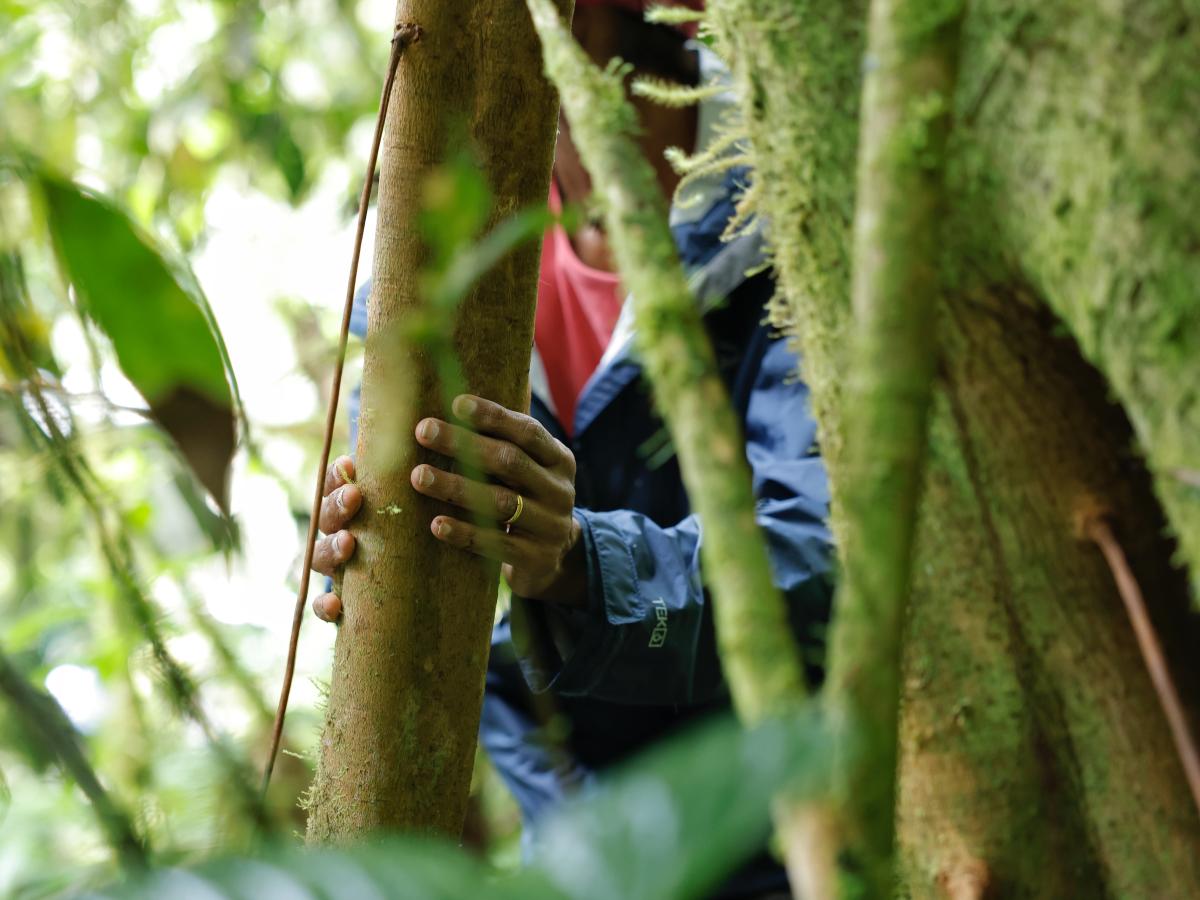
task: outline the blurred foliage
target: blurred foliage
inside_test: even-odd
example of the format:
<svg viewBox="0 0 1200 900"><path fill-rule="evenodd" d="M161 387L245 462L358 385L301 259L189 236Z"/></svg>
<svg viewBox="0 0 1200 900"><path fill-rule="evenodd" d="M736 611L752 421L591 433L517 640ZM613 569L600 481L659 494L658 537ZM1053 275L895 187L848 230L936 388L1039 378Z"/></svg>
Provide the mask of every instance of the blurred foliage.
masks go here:
<svg viewBox="0 0 1200 900"><path fill-rule="evenodd" d="M202 294L189 292L160 253L139 234L127 217L104 200L64 181L43 174L38 180L53 242L78 304L109 338L121 369L146 400L152 416L171 436L196 474L223 510L227 508L228 471L235 442L234 412L220 336Z"/></svg>
<svg viewBox="0 0 1200 900"><path fill-rule="evenodd" d="M377 38L391 23L387 5L367 10L377 21L368 28L352 0L0 0L0 154L18 148L33 150L65 171L85 173L104 185L144 223L154 222L170 229L183 247L191 247L203 234L205 194L218 178L237 178L295 202L305 196L325 162L341 157L350 131L374 106L388 45Z"/></svg>
<svg viewBox="0 0 1200 900"><path fill-rule="evenodd" d="M515 876L501 877L451 846L399 837L345 850L283 851L209 862L189 872L166 870L93 895L116 898L253 898L374 896L428 900L485 897L518 900L653 900L702 896L762 846L770 832L769 801L785 785L800 795L812 794L827 775L825 763L830 757L827 736L815 717L807 712L789 721L771 721L745 733L728 716L696 726L623 767L558 811L542 826L530 865Z"/></svg>

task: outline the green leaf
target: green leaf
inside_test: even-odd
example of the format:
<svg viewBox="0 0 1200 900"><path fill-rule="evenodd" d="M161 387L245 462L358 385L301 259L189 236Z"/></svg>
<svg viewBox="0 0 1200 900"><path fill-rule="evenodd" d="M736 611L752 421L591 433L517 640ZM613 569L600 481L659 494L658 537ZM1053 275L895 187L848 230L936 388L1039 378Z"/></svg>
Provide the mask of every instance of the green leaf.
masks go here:
<svg viewBox="0 0 1200 900"><path fill-rule="evenodd" d="M0 252L0 375L7 379L17 379L26 367L25 360L34 367L59 375L61 370L53 355L49 341L50 323L40 316L29 302L26 286L23 260L19 254L6 250Z"/></svg>
<svg viewBox="0 0 1200 900"><path fill-rule="evenodd" d="M224 509L226 501L228 469L235 445L235 420L229 386L218 342L204 311L204 300L187 290L193 283L177 276L164 256L126 215L106 200L78 186L42 172L39 176L50 230L65 276L72 284L81 307L111 339L121 369L147 401L156 420L168 432L199 479Z"/></svg>

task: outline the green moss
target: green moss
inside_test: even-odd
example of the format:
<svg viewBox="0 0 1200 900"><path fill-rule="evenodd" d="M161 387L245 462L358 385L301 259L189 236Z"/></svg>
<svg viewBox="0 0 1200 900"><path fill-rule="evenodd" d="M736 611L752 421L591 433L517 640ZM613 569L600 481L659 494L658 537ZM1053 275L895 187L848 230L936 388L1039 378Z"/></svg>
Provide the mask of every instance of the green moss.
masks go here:
<svg viewBox="0 0 1200 900"><path fill-rule="evenodd" d="M767 223L781 290L773 307L773 321L795 337L803 358L803 375L811 390L824 453L835 469L841 459L840 398L844 332L850 305L849 237L853 213L860 70L864 39L866 3L861 0L835 4L765 0L716 0L709 4L709 21L719 50L730 62L742 102L746 130L756 157L755 184L767 185L758 202ZM833 478L835 502L841 479Z"/></svg>
<svg viewBox="0 0 1200 900"><path fill-rule="evenodd" d="M1067 324L1086 355L1103 372L1130 416L1180 545L1180 559L1191 568L1194 590L1200 586L1200 497L1173 474L1181 467L1197 468L1200 457L1200 299L1200 223L1194 213L1200 206L1200 69L1196 65L1195 26L1176 3L1160 0L1130 5L1119 19L1105 7L1078 1L1049 4L996 0L974 6L970 34L977 47L969 65L971 90L959 103L971 132L963 136L957 165L964 210L972 210L975 222L964 221L963 239L974 247L991 247L991 256L1018 260L1031 285Z"/></svg>

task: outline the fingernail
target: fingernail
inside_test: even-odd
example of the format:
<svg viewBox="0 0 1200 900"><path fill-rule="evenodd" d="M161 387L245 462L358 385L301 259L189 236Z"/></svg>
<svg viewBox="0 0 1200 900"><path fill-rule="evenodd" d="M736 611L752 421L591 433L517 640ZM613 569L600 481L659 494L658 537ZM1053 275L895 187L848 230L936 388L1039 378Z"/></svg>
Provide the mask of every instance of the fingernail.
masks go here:
<svg viewBox="0 0 1200 900"><path fill-rule="evenodd" d="M435 526L435 534L440 538L445 538L450 536L451 530L449 523L443 520L438 522Z"/></svg>
<svg viewBox="0 0 1200 900"><path fill-rule="evenodd" d="M473 417L478 409L478 404L476 400L470 397L460 396L456 402L458 409L459 415L465 418Z"/></svg>
<svg viewBox="0 0 1200 900"><path fill-rule="evenodd" d="M421 430L423 439L431 441L436 439L439 431L438 426L434 420L427 420L422 423Z"/></svg>
<svg viewBox="0 0 1200 900"><path fill-rule="evenodd" d="M347 549L346 544L348 536L346 532L339 532L335 537L334 541L336 548L339 553L345 553Z"/></svg>
<svg viewBox="0 0 1200 900"><path fill-rule="evenodd" d="M336 491L334 495L335 502L340 511L346 512L346 507L344 497L346 486L343 486Z"/></svg>
<svg viewBox="0 0 1200 900"><path fill-rule="evenodd" d="M433 485L435 479L431 469L425 465L418 468L418 484L424 487L429 487Z"/></svg>

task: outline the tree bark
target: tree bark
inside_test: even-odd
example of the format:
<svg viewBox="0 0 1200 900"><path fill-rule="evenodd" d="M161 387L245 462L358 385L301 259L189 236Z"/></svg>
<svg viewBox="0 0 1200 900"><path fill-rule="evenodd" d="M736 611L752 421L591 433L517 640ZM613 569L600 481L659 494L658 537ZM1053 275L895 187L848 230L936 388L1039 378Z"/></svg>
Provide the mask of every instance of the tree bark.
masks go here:
<svg viewBox="0 0 1200 900"><path fill-rule="evenodd" d="M498 577L498 566L437 542L428 526L441 507L412 490L408 474L417 463L450 464L417 447L411 433L421 416L445 416L445 403L428 354L405 337L405 323L422 310L418 276L428 256L417 222L426 178L453 150L452 135L465 134L494 195L491 225L520 209L546 203L558 99L541 74L539 45L521 0L399 0L396 23L416 25L421 33L400 60L382 147L376 247L357 452L364 503L356 530L358 549L342 585L344 612L337 641L326 726L309 807L308 841L315 843L348 840L374 831L399 829L457 838L463 825L475 748ZM526 408L540 246L535 242L514 251L482 279L461 304L453 340L469 391L513 408Z"/></svg>
<svg viewBox="0 0 1200 900"><path fill-rule="evenodd" d="M1198 668L1178 645L1196 642L1179 573L1160 534L1164 520L1120 412L1109 405L1108 386L1125 402L1185 551L1196 494L1186 494L1193 462L1196 322L1197 243L1195 217L1200 124L1183 110L1196 103L1195 25L1173 4L985 1L971 4L966 23L950 170L952 190L944 260L953 276L941 325L945 348L935 396L905 649L897 816L903 894L914 896L1191 896L1200 882L1200 826L1134 638L1098 550L1075 535L1075 518L1088 503L1112 510L1163 639L1173 642L1176 679L1195 701ZM835 529L841 539L846 480L843 376L850 332L849 261L864 4L711 0L711 24L734 66L783 289L780 317L790 322L804 348L803 375L811 386L833 484ZM1107 383L1087 366L1050 311L1072 327L1086 355L1105 371Z"/></svg>
<svg viewBox="0 0 1200 900"><path fill-rule="evenodd" d="M964 198L979 214L965 221L964 241L992 248L988 258L1018 260L1021 274L1070 329L1088 360L1101 369L1130 418L1179 546L1178 560L1189 567L1194 598L1200 598L1200 294L1200 149L1200 55L1197 7L1174 0L1112 0L1102 3L1068 0L1046 4L1022 0L989 0L973 12L974 56L964 74L963 107L974 133L960 160Z"/></svg>

